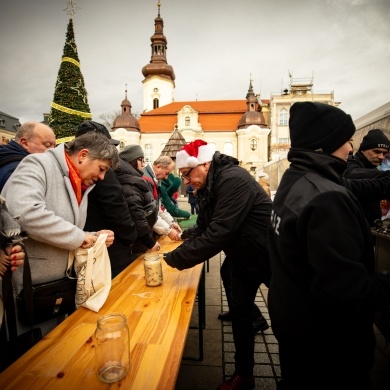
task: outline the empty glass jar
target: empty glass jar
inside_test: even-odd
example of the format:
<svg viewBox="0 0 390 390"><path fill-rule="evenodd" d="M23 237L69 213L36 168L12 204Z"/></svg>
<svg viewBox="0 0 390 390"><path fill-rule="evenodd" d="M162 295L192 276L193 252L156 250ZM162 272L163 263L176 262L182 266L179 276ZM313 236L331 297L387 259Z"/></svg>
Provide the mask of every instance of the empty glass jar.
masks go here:
<svg viewBox="0 0 390 390"><path fill-rule="evenodd" d="M100 316L97 321L97 327L95 331L95 354L96 372L99 379L104 382L111 383L121 380L128 373L130 366L130 344L129 331L126 318L123 314L117 313Z"/></svg>

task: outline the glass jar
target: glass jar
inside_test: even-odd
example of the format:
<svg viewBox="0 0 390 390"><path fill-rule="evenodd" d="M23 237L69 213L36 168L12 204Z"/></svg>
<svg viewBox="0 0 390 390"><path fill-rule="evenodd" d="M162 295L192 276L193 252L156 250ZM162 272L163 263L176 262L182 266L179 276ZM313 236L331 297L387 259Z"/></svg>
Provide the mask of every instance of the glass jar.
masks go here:
<svg viewBox="0 0 390 390"><path fill-rule="evenodd" d="M163 280L162 266L160 257L160 253L146 253L144 256L144 264L146 284L148 286L158 286L162 284Z"/></svg>
<svg viewBox="0 0 390 390"><path fill-rule="evenodd" d="M117 382L126 376L130 368L130 344L129 331L126 318L123 314L117 313L100 316L97 321L97 327L95 331L95 354L96 372L99 379L104 382L109 383Z"/></svg>

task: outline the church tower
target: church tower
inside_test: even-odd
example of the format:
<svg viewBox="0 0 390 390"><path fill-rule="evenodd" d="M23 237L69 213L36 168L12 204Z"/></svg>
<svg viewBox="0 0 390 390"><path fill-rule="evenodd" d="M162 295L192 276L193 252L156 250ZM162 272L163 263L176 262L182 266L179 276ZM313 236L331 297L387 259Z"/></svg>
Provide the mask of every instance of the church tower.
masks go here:
<svg viewBox="0 0 390 390"><path fill-rule="evenodd" d="M142 72L145 79L142 81L143 85L143 108L144 112L172 103L174 101L175 75L172 66L168 65L166 56L167 46L167 40L163 33L163 29L164 25L163 20L160 16L160 2L158 2L158 15L155 19L155 32L151 39L151 58L150 63L146 65L142 68Z"/></svg>

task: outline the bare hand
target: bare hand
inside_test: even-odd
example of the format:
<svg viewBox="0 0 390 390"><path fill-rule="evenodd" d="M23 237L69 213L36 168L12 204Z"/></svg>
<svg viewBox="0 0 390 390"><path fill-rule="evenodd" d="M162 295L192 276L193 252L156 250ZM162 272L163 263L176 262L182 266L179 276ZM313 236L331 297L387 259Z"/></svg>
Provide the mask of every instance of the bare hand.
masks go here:
<svg viewBox="0 0 390 390"><path fill-rule="evenodd" d="M173 241L180 241L181 239L180 234L177 230L176 231L173 227L168 235L169 238Z"/></svg>
<svg viewBox="0 0 390 390"><path fill-rule="evenodd" d="M156 242L154 246L146 251L147 253L154 252L158 252L160 250L160 246L158 242Z"/></svg>
<svg viewBox="0 0 390 390"><path fill-rule="evenodd" d="M179 234L182 233L182 230L179 224L175 222L173 224L172 222L171 228L176 230L176 232L177 230Z"/></svg>
<svg viewBox="0 0 390 390"><path fill-rule="evenodd" d="M110 230L101 230L96 233L96 236L99 236L101 234L107 234L106 242L105 243L107 248L113 244L115 238L114 236L114 232Z"/></svg>

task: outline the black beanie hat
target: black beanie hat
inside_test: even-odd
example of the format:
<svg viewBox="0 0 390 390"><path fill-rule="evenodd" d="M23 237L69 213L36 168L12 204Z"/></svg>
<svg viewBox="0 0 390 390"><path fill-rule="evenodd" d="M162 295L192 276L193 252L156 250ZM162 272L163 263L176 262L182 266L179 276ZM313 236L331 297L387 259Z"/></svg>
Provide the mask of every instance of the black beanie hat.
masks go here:
<svg viewBox="0 0 390 390"><path fill-rule="evenodd" d="M144 158L144 153L142 149L139 145L129 145L125 147L124 147L122 151L119 153L119 157L129 163L130 163L138 158Z"/></svg>
<svg viewBox="0 0 390 390"><path fill-rule="evenodd" d="M333 153L350 139L351 139L356 129L351 117L339 108L327 104L312 102L295 102L290 109L290 117L289 122L291 145L292 148L299 148L320 151L329 154Z"/></svg>
<svg viewBox="0 0 390 390"><path fill-rule="evenodd" d="M389 140L382 130L378 129L372 129L364 136L359 148L359 151L363 151L376 148L383 148L388 150L389 152L390 148L390 142Z"/></svg>

